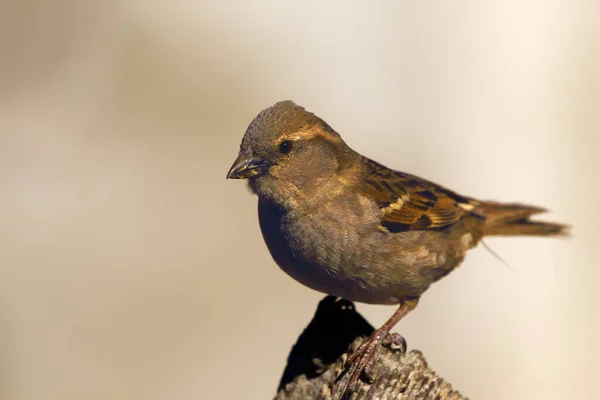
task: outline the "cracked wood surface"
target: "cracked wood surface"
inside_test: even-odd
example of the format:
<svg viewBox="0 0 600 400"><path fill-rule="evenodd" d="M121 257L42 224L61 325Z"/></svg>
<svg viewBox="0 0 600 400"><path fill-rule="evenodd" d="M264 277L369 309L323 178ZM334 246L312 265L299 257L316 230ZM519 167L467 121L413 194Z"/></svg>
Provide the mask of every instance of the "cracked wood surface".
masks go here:
<svg viewBox="0 0 600 400"><path fill-rule="evenodd" d="M328 296L320 302L315 315L290 352L287 365L282 376L275 400L292 400L307 399L340 400L351 373L344 373L344 363L349 349L354 350L374 329L356 310L352 302ZM346 399L357 400L419 399L452 400L466 399L447 382L430 368L421 352L413 349L407 353L383 347L380 351L374 374L374 381L370 385L361 380L354 391L346 394Z"/></svg>

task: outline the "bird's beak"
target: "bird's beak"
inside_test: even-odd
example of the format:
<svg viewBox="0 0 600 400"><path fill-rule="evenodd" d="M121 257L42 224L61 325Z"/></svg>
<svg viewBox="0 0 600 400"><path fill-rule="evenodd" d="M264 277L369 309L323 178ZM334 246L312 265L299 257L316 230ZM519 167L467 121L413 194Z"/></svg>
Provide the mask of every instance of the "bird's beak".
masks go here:
<svg viewBox="0 0 600 400"><path fill-rule="evenodd" d="M270 164L268 161L258 158L249 157L241 153L235 161L227 174L227 179L246 179L262 175L267 172Z"/></svg>

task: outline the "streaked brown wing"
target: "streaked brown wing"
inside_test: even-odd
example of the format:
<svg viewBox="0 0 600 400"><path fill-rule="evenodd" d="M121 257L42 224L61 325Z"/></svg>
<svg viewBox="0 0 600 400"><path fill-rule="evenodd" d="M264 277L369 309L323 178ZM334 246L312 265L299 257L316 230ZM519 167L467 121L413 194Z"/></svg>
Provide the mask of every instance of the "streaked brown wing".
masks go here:
<svg viewBox="0 0 600 400"><path fill-rule="evenodd" d="M461 196L436 184L415 176L390 169L369 159L364 159L368 169L368 174L363 194L375 200L382 210L382 226L393 232L408 230L441 229L448 227L456 223L471 212L477 203L475 200Z"/></svg>

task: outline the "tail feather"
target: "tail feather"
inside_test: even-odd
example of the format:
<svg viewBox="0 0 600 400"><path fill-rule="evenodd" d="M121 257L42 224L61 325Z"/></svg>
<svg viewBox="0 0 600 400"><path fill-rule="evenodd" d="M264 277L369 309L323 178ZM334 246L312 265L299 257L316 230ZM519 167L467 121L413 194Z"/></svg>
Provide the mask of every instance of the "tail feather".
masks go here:
<svg viewBox="0 0 600 400"><path fill-rule="evenodd" d="M546 212L547 210L539 207L517 204L506 204L491 202L482 202L475 208L474 212L485 218L484 235L489 236L512 236L516 235L537 236L569 236L569 225L549 222L530 220L531 216Z"/></svg>

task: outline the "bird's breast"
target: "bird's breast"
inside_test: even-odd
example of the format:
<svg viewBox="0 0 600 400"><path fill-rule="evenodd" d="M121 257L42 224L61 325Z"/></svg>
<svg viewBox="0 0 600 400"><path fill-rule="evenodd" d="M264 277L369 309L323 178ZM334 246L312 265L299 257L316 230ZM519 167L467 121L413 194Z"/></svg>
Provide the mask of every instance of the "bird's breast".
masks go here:
<svg viewBox="0 0 600 400"><path fill-rule="evenodd" d="M259 221L264 240L273 258L282 270L303 284L317 290L333 294L331 290L331 281L341 260L341 250L337 244L339 238L333 232L333 227L329 226L327 221L315 222L315 215L308 215L285 211L282 207L269 202L259 201ZM326 231L332 230L328 236Z"/></svg>
<svg viewBox="0 0 600 400"><path fill-rule="evenodd" d="M365 210L365 204L344 202L345 207L325 207L311 213L297 213L286 211L281 207L267 201L259 201L259 222L264 239L273 258L282 270L299 282L313 289L329 294L360 302L380 304L393 304L398 302L400 298L414 296L423 291L426 287L419 286L416 270L407 264L412 256L402 256L394 239L377 228L377 221L369 209Z"/></svg>

